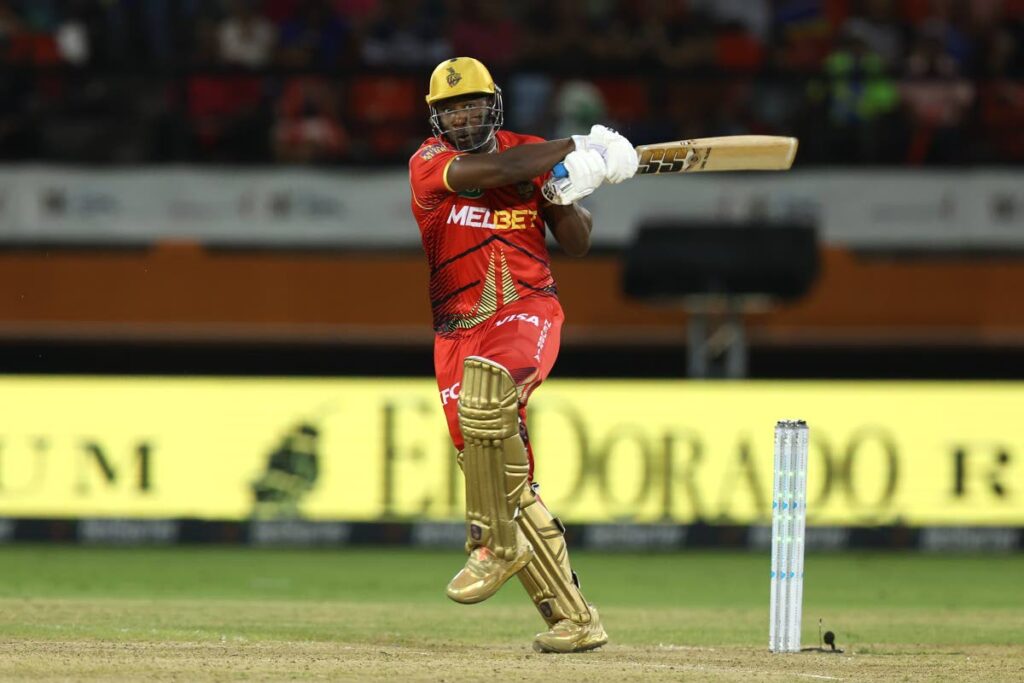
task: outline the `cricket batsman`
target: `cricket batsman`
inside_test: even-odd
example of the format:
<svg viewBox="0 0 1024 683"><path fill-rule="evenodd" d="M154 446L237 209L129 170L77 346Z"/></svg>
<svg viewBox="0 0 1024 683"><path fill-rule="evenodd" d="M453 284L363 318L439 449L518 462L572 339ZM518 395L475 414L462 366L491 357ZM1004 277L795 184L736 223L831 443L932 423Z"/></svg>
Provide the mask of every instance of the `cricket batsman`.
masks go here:
<svg viewBox="0 0 1024 683"><path fill-rule="evenodd" d="M503 130L502 94L484 65L474 58L458 57L441 62L432 73L426 98L433 133L410 158L411 208L419 227L429 267L429 290L435 334L434 363L443 408L465 477L467 565L448 583L447 595L456 602L470 604L489 599L513 574L518 577L549 627L534 638L535 650L570 654L603 646L609 640L594 606L585 600L568 558L562 523L547 510L533 481L533 455L525 424L528 397L550 373L558 352L563 317L544 236L547 228L567 254L581 257L589 250L592 216L577 202L605 183L619 183L635 174L638 164L637 154L627 139L604 126L594 126L589 134L551 141ZM568 177L553 179L550 169L562 161Z"/></svg>

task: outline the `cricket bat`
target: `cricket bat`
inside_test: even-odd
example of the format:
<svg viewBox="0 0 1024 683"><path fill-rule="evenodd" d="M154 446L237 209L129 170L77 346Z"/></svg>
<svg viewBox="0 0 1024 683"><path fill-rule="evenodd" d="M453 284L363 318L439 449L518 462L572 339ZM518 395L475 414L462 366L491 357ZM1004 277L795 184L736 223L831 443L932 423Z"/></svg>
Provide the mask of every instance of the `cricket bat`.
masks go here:
<svg viewBox="0 0 1024 683"><path fill-rule="evenodd" d="M733 171L759 171L788 170L793 165L799 142L795 137L754 135L730 136L702 138L644 145L635 147L640 161L636 175L647 175ZM568 177L563 164L559 163L553 168L553 177L558 178Z"/></svg>

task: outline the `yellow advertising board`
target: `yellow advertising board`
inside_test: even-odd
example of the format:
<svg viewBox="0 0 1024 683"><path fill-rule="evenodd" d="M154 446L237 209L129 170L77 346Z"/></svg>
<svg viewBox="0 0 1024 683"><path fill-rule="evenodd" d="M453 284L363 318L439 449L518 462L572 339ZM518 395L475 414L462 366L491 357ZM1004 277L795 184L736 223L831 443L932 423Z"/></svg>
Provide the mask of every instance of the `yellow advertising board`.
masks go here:
<svg viewBox="0 0 1024 683"><path fill-rule="evenodd" d="M531 399L529 425L541 492L550 507L570 523L621 521L744 524L769 521L775 420L804 418L811 426L808 522L843 525L1024 525L1024 383L751 382L601 381L550 380ZM448 438L436 385L431 380L326 379L7 377L0 380L0 517L180 517L237 519L297 516L323 520L459 519L462 507L462 482Z"/></svg>

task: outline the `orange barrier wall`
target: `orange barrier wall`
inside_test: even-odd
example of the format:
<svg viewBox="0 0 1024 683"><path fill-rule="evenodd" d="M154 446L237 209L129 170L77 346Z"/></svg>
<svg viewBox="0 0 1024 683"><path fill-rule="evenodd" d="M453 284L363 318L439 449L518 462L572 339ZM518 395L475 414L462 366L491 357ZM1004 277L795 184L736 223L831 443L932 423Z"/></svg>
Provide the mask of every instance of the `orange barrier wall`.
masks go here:
<svg viewBox="0 0 1024 683"><path fill-rule="evenodd" d="M300 252L216 251L189 244L172 244L137 250L0 250L0 337L81 337L186 339L423 342L430 340L426 266L421 256L412 252ZM831 247L823 253L821 276L809 296L799 302L748 315L752 344L913 344L1024 345L1024 257L948 257L901 259L862 256ZM678 343L684 339L684 312L627 299L620 291L621 265L615 255L597 254L578 260L556 256L553 266L567 313L566 343Z"/></svg>

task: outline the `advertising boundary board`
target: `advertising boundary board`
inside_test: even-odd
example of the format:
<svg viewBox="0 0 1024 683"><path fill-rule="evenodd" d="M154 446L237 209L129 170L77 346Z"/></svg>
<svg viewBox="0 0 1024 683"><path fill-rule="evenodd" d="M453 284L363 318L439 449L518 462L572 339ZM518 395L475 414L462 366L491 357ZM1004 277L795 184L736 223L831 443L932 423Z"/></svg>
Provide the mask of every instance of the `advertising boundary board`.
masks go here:
<svg viewBox="0 0 1024 683"><path fill-rule="evenodd" d="M755 526L769 523L771 510L772 430L778 418L804 418L810 426L807 501L808 527L1019 527L1024 525L1024 428L1017 416L1024 401L1024 384L1009 382L699 382L554 379L531 397L527 426L536 458L535 476L547 504L570 524L640 524ZM428 379L324 379L0 377L0 518L265 520L451 522L463 516L463 485L440 405L458 399L458 386L439 388Z"/></svg>

